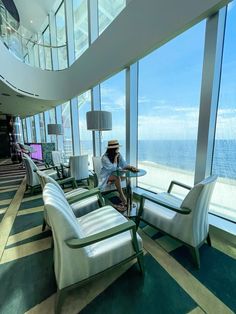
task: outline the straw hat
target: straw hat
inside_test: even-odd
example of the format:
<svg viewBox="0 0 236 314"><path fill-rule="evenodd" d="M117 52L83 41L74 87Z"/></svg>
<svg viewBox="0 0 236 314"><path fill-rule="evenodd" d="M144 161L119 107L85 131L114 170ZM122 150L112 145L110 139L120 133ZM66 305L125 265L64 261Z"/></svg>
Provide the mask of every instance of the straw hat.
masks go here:
<svg viewBox="0 0 236 314"><path fill-rule="evenodd" d="M121 146L121 144L120 146L118 140L111 140L109 141L108 142L107 149L117 148Z"/></svg>

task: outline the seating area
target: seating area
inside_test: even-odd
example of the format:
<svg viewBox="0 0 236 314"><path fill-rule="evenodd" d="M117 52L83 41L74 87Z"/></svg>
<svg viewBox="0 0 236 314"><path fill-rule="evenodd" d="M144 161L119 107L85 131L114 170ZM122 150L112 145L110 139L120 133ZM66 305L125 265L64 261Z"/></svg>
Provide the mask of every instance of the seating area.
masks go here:
<svg viewBox="0 0 236 314"><path fill-rule="evenodd" d="M114 305L119 313L125 312L127 303L141 314L138 304L153 307L151 313L161 304L164 312L170 312L169 304L175 312L189 311L198 305L194 303L195 297L193 291L188 290L189 282L198 290L199 305L210 311L213 305L219 307L224 312L235 307L226 296L230 296L232 289L235 252L232 248L234 239L226 233L219 236L217 229L210 227L206 218L211 194L217 177L210 177L192 188L181 183L181 186L189 191L184 200L174 195L177 182L172 182L167 193L162 193L151 198L147 193L135 201L139 203L139 214L136 219L130 219L125 217L110 205L106 193L103 198L98 188L86 189L69 185L63 185L63 180L55 180L44 171L37 170L36 174L42 185L42 190L32 196L29 190L24 193L26 181L21 182L17 199L21 198L20 205L17 210L15 220L12 226L12 234L7 240L0 264L0 271L4 265L9 265L16 274L15 284L19 287L28 281L27 273L28 271L27 260L34 264L34 273L29 278L29 283L37 283L35 290L36 294L24 289L23 294L27 293L27 302L22 303L17 297L15 302L22 313L32 308L32 311L54 313L67 313L103 311L108 312ZM212 284L212 280L217 272L221 273L222 261L227 267L228 274L218 278L219 284L229 283L225 293ZM179 306L172 305L166 300L176 296L175 288L182 286L177 294L186 301ZM199 249L201 266L193 260L187 249L192 246ZM1 303L7 314L6 291L1 290ZM209 280L203 283L200 274L208 274ZM205 243L209 244L208 231L210 235L212 246L208 247ZM228 242L228 248L223 245L225 236ZM197 234L193 234L197 224L199 228ZM16 256L9 255L9 251L16 252ZM204 303L207 296L211 303ZM189 292L188 297L184 292L184 288ZM6 281L10 273L5 273ZM46 220L42 231L43 219ZM17 272L17 267L21 267L21 271ZM158 233L157 228L165 233ZM211 291L216 291L216 298ZM12 185L16 178L12 177ZM187 251L182 251L186 245ZM192 233L191 226L195 226ZM196 282L195 275L200 282ZM226 300L224 305L221 300ZM167 233L172 237L167 237Z"/></svg>

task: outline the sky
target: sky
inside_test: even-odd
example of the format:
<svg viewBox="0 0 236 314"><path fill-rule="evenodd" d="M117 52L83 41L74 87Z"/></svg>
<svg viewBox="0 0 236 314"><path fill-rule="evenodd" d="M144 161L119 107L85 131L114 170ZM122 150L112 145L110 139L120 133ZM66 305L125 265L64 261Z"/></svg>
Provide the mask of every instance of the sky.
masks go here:
<svg viewBox="0 0 236 314"><path fill-rule="evenodd" d="M173 139L178 140L197 140L197 133L203 61L206 20L204 20L139 61L138 118L138 136L139 140ZM236 133L236 20L236 9L235 0L229 6L227 18L222 72L216 135L216 139L236 139ZM125 71L122 71L100 84L102 110L112 111L113 125L112 131L102 133L103 142L114 138L125 141ZM82 140L91 140L91 136L86 127L86 116L91 100L85 92L86 97L79 96L81 104L80 111L80 131Z"/></svg>
<svg viewBox="0 0 236 314"><path fill-rule="evenodd" d="M138 134L139 138L144 140L153 139L184 139L188 140L197 139L197 130L200 98L204 45L204 41L206 21L203 21L196 25L139 61L139 92L138 96L139 104ZM235 1L229 5L227 18L223 64L220 98L218 114L216 139L229 139L236 138L236 24L236 8ZM123 140L125 136L125 73L124 70L101 84L101 95L102 109L112 111L113 115L113 131L104 135L104 139L116 137Z"/></svg>

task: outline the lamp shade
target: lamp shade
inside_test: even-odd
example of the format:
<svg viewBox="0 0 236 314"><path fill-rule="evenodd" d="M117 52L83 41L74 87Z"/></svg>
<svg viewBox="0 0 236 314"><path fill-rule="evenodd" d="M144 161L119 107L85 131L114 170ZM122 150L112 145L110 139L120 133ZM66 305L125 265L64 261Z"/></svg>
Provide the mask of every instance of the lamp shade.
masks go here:
<svg viewBox="0 0 236 314"><path fill-rule="evenodd" d="M63 129L61 124L48 124L47 127L48 131L48 135L62 135L63 133Z"/></svg>
<svg viewBox="0 0 236 314"><path fill-rule="evenodd" d="M90 111L86 113L87 127L88 130L99 131L105 131L112 130L112 116L111 112L103 111Z"/></svg>

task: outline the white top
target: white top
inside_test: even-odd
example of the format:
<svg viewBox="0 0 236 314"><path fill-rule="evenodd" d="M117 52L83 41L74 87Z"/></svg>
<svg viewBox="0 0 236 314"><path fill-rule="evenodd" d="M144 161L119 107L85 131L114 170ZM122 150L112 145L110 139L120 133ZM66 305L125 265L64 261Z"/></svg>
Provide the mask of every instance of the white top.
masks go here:
<svg viewBox="0 0 236 314"><path fill-rule="evenodd" d="M102 168L100 173L100 177L99 188L102 190L107 184L108 179L111 174L118 169L123 169L128 165L126 161L124 159L120 153L119 158L119 163L111 163L111 162L106 154L105 153L102 157L101 161L102 163Z"/></svg>

